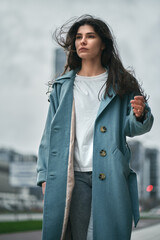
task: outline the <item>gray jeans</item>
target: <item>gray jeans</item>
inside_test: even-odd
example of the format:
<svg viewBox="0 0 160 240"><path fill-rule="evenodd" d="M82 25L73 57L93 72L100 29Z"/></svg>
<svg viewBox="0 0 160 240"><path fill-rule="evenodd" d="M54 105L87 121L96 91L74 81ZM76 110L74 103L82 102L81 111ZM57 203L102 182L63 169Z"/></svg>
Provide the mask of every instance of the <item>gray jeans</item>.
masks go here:
<svg viewBox="0 0 160 240"><path fill-rule="evenodd" d="M73 240L92 240L93 238L93 229L91 212L92 190L92 172L81 172L75 171L75 186L73 191L71 204L70 209L70 220L72 235Z"/></svg>

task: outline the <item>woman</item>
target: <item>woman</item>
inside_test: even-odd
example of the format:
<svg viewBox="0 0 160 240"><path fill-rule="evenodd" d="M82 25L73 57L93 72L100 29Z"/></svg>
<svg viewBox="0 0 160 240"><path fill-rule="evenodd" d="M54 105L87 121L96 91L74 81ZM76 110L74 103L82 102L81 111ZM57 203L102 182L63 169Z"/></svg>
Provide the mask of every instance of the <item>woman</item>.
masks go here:
<svg viewBox="0 0 160 240"><path fill-rule="evenodd" d="M99 240L129 240L131 235L132 223L132 217L136 226L139 219L139 213L136 174L129 166L130 152L126 140L126 135L131 137L148 132L152 128L153 118L145 96L134 76L124 68L118 55L112 35L106 23L89 15L85 15L76 20L72 25L67 33L65 38L62 36L66 25L62 26L59 32L56 32L56 38L58 42L67 52L67 65L66 63L64 74L54 81L50 97L50 104L46 124L39 149L38 161L37 165L38 177L37 184L42 186L43 194L45 193L44 200L43 237L44 240L57 240L62 239L84 240L88 239Z"/></svg>

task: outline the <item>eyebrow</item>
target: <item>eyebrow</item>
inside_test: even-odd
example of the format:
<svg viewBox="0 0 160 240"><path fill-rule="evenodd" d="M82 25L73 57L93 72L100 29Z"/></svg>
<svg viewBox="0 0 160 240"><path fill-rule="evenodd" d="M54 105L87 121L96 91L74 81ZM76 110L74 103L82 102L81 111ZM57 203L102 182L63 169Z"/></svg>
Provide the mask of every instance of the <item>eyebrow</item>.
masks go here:
<svg viewBox="0 0 160 240"><path fill-rule="evenodd" d="M90 34L97 34L94 32L89 32L85 33L89 35ZM78 33L75 35L82 35L82 33Z"/></svg>

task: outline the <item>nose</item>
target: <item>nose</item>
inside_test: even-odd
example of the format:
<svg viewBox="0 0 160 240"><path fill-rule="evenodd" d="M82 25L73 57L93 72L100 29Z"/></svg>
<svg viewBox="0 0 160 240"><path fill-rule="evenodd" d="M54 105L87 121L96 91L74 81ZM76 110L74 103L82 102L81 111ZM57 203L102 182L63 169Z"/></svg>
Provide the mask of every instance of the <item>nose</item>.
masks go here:
<svg viewBox="0 0 160 240"><path fill-rule="evenodd" d="M81 45L86 45L86 40L85 36L83 37L82 37L81 41Z"/></svg>

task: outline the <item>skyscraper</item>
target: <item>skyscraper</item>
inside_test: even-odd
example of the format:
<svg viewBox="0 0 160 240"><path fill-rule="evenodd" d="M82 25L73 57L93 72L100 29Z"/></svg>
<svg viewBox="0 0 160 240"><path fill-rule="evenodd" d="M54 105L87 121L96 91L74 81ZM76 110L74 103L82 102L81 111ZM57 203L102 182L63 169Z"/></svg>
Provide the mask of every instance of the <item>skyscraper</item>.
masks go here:
<svg viewBox="0 0 160 240"><path fill-rule="evenodd" d="M57 48L55 51L55 75L58 76L64 71L64 67L66 63L66 56L64 50L61 48Z"/></svg>

